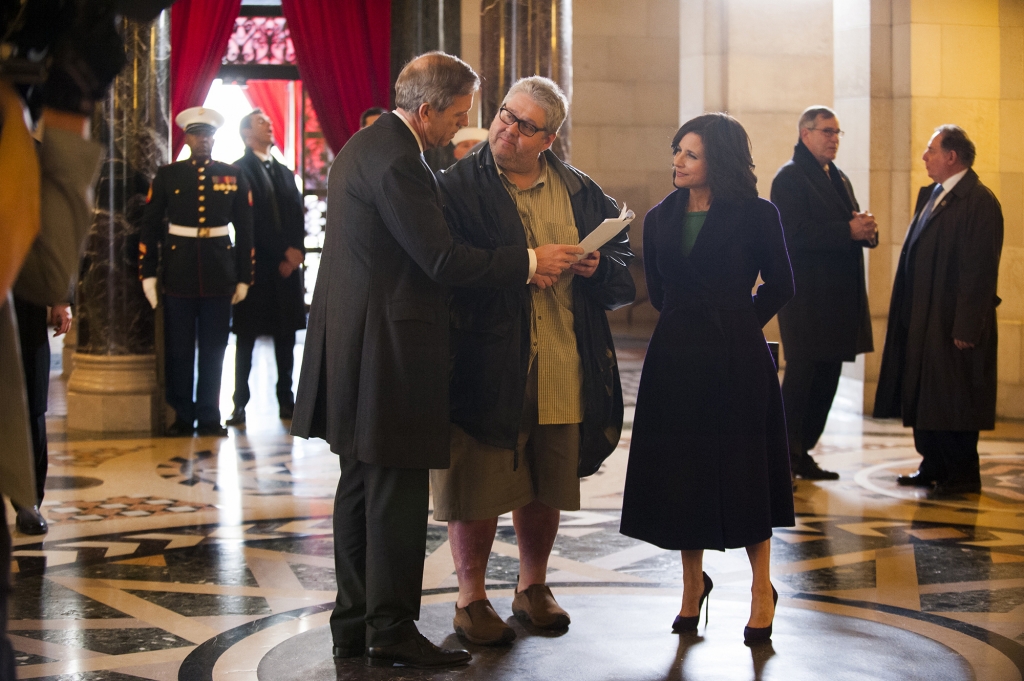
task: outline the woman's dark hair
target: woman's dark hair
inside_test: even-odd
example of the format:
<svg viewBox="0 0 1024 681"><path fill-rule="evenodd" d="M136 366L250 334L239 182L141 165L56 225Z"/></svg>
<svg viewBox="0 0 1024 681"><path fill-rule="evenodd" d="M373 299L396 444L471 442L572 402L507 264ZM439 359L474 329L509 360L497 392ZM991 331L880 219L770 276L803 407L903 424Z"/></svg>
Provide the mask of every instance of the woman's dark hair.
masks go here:
<svg viewBox="0 0 1024 681"><path fill-rule="evenodd" d="M739 199L754 198L758 197L750 140L743 126L734 118L724 113L708 113L689 120L676 133L672 142L673 153L678 153L680 141L686 134L695 133L701 137L707 164L707 178L713 197Z"/></svg>

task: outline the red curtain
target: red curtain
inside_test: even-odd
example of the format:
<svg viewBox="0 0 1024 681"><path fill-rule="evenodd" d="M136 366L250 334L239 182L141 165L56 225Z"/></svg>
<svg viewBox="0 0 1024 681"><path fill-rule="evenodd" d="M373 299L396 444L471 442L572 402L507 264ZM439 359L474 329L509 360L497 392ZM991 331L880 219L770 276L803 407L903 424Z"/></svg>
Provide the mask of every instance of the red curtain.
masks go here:
<svg viewBox="0 0 1024 681"><path fill-rule="evenodd" d="M295 48L300 74L316 112L325 138L334 152L338 153L343 145L358 128L360 113L371 106L388 107L390 96L390 2L379 0L282 0L282 7Z"/></svg>
<svg viewBox="0 0 1024 681"><path fill-rule="evenodd" d="M294 117L294 162L297 169L301 150L302 90L302 81L274 80L248 80L243 90L251 105L262 110L273 122L274 142L283 155L286 151L286 140L288 132L289 106L293 107ZM289 83L294 83L294 101L289 103Z"/></svg>
<svg viewBox="0 0 1024 681"><path fill-rule="evenodd" d="M274 143L280 150L284 151L288 117L288 85L290 81L284 80L248 80L244 89L246 96L254 108L259 108L269 117L273 124Z"/></svg>
<svg viewBox="0 0 1024 681"><path fill-rule="evenodd" d="M177 157L184 143L184 132L173 123L173 119L183 110L203 104L222 61L235 20L239 13L241 0L179 0L172 6L171 21L171 95L172 159Z"/></svg>

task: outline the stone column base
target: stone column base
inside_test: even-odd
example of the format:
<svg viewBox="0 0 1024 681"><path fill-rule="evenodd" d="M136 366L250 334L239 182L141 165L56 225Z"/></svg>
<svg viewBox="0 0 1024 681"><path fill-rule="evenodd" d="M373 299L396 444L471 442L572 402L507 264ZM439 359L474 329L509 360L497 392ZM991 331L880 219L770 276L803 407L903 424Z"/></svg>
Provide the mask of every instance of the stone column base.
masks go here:
<svg viewBox="0 0 1024 681"><path fill-rule="evenodd" d="M67 393L68 429L95 432L154 432L159 420L155 355L135 355L107 356L83 354L75 352Z"/></svg>

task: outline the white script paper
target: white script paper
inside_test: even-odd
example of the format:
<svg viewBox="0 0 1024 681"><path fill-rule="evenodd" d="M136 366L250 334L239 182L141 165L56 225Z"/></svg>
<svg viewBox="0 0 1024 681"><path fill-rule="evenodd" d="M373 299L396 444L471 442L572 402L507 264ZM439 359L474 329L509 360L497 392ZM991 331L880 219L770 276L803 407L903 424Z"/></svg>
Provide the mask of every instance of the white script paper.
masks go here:
<svg viewBox="0 0 1024 681"><path fill-rule="evenodd" d="M624 204L618 218L606 219L581 241L578 245L584 249L584 254L577 256L578 260L597 250L621 232L635 217L634 213Z"/></svg>

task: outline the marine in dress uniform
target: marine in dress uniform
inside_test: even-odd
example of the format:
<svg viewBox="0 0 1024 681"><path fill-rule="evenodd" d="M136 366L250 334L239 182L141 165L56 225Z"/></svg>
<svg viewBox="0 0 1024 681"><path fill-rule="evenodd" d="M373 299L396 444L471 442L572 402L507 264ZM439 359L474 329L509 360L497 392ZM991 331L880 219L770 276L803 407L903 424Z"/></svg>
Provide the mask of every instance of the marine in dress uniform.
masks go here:
<svg viewBox="0 0 1024 681"><path fill-rule="evenodd" d="M252 223L252 196L247 183L238 167L210 159L214 131L224 123L223 116L210 109L198 107L181 112L174 122L186 131L186 142L193 151L190 159L160 167L153 181L143 218L139 256L140 276L149 304L157 308L157 271L162 264L166 370L166 399L177 415L167 434L174 436L191 436L195 422L199 435L227 435L221 423L219 400L223 358L228 339L232 305L244 299L255 275ZM198 339L198 380L193 398L195 353ZM235 243L229 233L229 223L234 226Z"/></svg>

